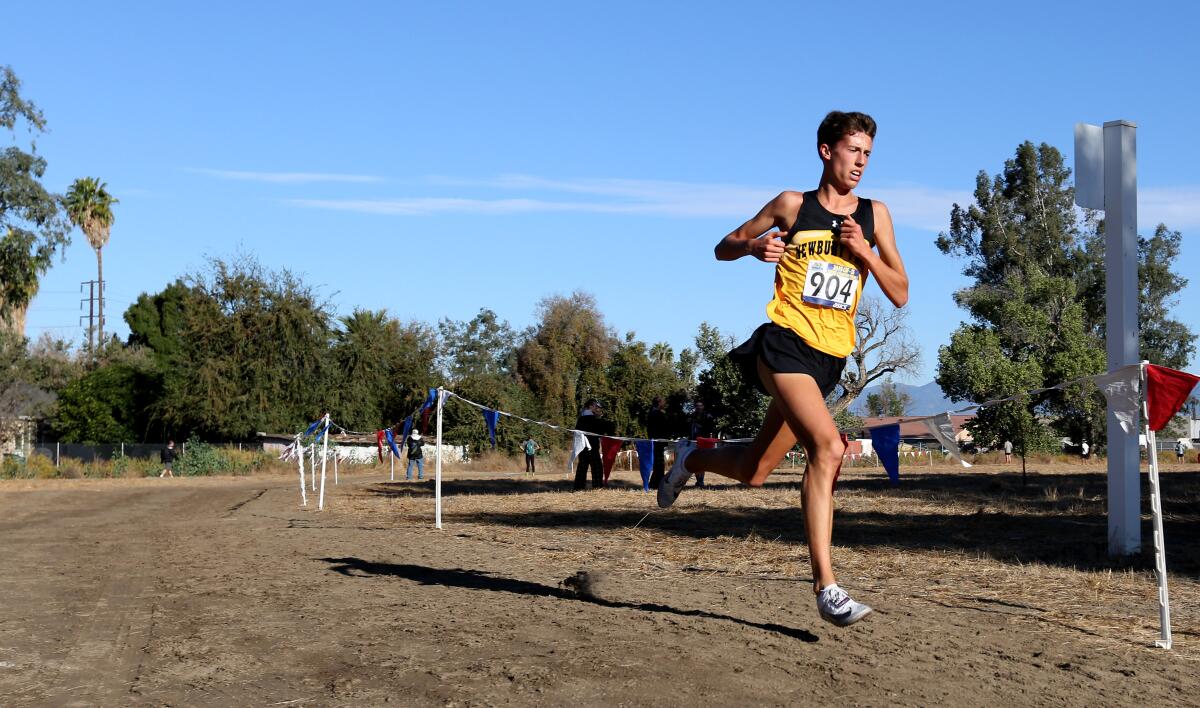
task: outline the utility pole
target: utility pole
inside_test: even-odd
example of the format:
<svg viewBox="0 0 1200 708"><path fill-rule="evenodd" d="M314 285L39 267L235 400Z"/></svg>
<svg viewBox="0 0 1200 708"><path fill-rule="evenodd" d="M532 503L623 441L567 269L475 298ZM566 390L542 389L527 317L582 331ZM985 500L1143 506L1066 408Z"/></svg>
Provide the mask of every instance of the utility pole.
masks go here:
<svg viewBox="0 0 1200 708"><path fill-rule="evenodd" d="M86 300L88 307L88 314L86 315L88 322L88 327L87 331L88 339L88 348L90 356L94 359L95 355L94 333L95 329L96 302L97 286L99 281L95 280L90 280L81 282L81 294L85 286L88 288L88 294L86 298L81 298L81 309ZM81 324L85 315L80 316Z"/></svg>

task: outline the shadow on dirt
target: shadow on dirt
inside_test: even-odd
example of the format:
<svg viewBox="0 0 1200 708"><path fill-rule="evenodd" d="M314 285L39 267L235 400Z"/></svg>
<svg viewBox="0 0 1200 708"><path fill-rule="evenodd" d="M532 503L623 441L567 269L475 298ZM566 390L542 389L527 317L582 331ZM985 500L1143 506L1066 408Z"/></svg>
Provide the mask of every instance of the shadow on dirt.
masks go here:
<svg viewBox="0 0 1200 708"><path fill-rule="evenodd" d="M498 576L480 570L444 569L404 564L378 563L351 558L322 558L317 560L329 563L333 571L349 577L391 576L423 584L554 598L584 602L599 606L727 621L779 634L805 642L818 642L818 637L811 632L774 623L761 623L702 610L683 610L656 603L634 603L609 600L539 583Z"/></svg>
<svg viewBox="0 0 1200 708"><path fill-rule="evenodd" d="M834 540L837 545L970 552L1020 564L1035 562L1086 570L1153 569L1152 525L1147 511L1142 523L1143 553L1129 558L1110 558L1107 553L1106 480L1103 474L1030 475L1027 485L1021 482L1020 474L976 475L958 473L909 475L893 490L885 480L843 479L838 492L854 491L860 510L839 509L835 518ZM646 509L478 512L461 516L462 521L518 527L624 529L638 526L696 538L757 536L800 545L805 542L800 508L684 506L660 513L649 499ZM1171 572L1200 577L1200 472L1174 472L1163 475L1163 507L1168 566ZM962 513L916 513L905 509L912 500L940 502L975 510ZM793 486L791 481L765 485L762 493ZM1149 494L1143 474L1142 507L1148 508ZM720 486L703 494L719 493Z"/></svg>
<svg viewBox="0 0 1200 708"><path fill-rule="evenodd" d="M524 495L573 491L573 481L569 479L553 479L519 478L448 480L442 480L442 492L444 496L463 495ZM386 497L432 497L434 493L434 481L428 478L414 482L381 482L365 487L364 491L369 494ZM641 486L621 480L611 479L608 485L608 489L641 489Z"/></svg>

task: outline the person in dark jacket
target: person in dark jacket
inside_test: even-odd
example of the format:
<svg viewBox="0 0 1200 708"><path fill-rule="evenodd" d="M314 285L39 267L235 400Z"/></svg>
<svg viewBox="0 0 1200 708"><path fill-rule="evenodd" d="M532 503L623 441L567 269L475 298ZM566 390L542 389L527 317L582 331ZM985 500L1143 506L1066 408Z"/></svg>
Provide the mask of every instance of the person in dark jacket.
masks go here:
<svg viewBox="0 0 1200 708"><path fill-rule="evenodd" d="M160 458L163 465L163 469L160 473L160 478L167 477L173 477L173 463L177 456L175 449L175 444L173 440L169 440L167 446L163 448L160 454Z"/></svg>
<svg viewBox="0 0 1200 708"><path fill-rule="evenodd" d="M657 489L665 473L665 453L668 443L662 441L670 439L672 435L666 410L666 402L662 396L655 396L652 402L652 406L647 416L646 427L648 437L655 441L653 445L653 470L648 484L650 489Z"/></svg>
<svg viewBox="0 0 1200 708"><path fill-rule="evenodd" d="M417 480L423 480L423 450L424 440L418 430L414 429L409 438L408 443L408 460L406 470L406 480L412 480L412 468L415 462L418 471Z"/></svg>
<svg viewBox="0 0 1200 708"><path fill-rule="evenodd" d="M594 489L606 486L603 477L603 468L600 443L600 436L609 433L609 422L603 419L603 408L600 402L595 399L588 399L576 422L575 429L588 433L587 438L590 448L579 453L573 490L580 491L586 489L587 470L591 467L592 487Z"/></svg>

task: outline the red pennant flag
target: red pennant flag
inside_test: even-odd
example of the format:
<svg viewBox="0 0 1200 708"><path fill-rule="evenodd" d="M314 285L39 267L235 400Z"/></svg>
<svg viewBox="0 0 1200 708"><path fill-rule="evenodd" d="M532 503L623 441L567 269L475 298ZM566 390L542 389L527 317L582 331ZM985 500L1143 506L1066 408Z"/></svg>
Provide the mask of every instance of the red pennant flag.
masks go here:
<svg viewBox="0 0 1200 708"><path fill-rule="evenodd" d="M385 433L383 430L377 430L377 442L378 458L380 463L384 462L383 461L383 444Z"/></svg>
<svg viewBox="0 0 1200 708"><path fill-rule="evenodd" d="M607 437L601 437L600 442L603 474L603 478L606 484L611 473L617 454L622 446L622 441Z"/></svg>
<svg viewBox="0 0 1200 708"><path fill-rule="evenodd" d="M1165 427L1173 416L1181 409L1200 378L1192 374L1151 364L1146 366L1147 388L1146 395L1149 414L1148 424L1151 431L1158 431Z"/></svg>

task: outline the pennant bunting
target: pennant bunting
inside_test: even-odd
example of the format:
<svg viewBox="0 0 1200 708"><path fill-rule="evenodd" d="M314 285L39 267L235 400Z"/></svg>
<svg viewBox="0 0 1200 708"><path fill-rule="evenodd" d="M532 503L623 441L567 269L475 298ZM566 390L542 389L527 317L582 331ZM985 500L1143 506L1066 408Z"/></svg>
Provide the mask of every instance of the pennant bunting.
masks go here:
<svg viewBox="0 0 1200 708"><path fill-rule="evenodd" d="M900 425L895 424L868 429L875 452L888 475L893 486L898 486L899 480L899 466L898 452Z"/></svg>
<svg viewBox="0 0 1200 708"><path fill-rule="evenodd" d="M484 409L482 413L486 424L490 442L493 449L496 447L496 431L500 414L498 411L490 409Z"/></svg>
<svg viewBox="0 0 1200 708"><path fill-rule="evenodd" d="M623 444L621 440L608 437L601 437L600 441L603 475L603 480L607 483L617 455Z"/></svg>
<svg viewBox="0 0 1200 708"><path fill-rule="evenodd" d="M1149 420L1148 424L1151 431L1158 431L1165 427L1173 416L1181 409L1200 378L1189 373L1151 364L1146 366L1147 389L1146 394Z"/></svg>
<svg viewBox="0 0 1200 708"><path fill-rule="evenodd" d="M397 446L394 434L391 428L389 428L384 431L386 439L393 455L397 458L402 457Z"/></svg>
<svg viewBox="0 0 1200 708"><path fill-rule="evenodd" d="M1093 378L1094 382L1104 395L1120 426L1126 434L1135 434L1138 430L1137 420L1140 404L1140 378L1139 365L1130 365Z"/></svg>
<svg viewBox="0 0 1200 708"><path fill-rule="evenodd" d="M567 468L568 474L572 469L576 459L583 451L592 449L590 443L584 433L576 431L573 434L573 441L571 453L568 458Z"/></svg>
<svg viewBox="0 0 1200 708"><path fill-rule="evenodd" d="M403 420L402 429L400 440L400 445L402 446L406 444L413 425L413 417L410 415Z"/></svg>
<svg viewBox="0 0 1200 708"><path fill-rule="evenodd" d="M923 420L924 425L934 437L949 453L955 459L961 463L963 467L968 468L972 465L963 459L956 442L952 422L948 413L944 413Z"/></svg>
<svg viewBox="0 0 1200 708"><path fill-rule="evenodd" d="M649 481L652 474L653 464L653 451L655 443L651 440L638 440L634 442L639 461L639 470L643 483L643 491L649 491Z"/></svg>
<svg viewBox="0 0 1200 708"><path fill-rule="evenodd" d="M380 463L384 462L383 461L383 446L385 435L384 430L380 430L376 432L377 440L378 458Z"/></svg>
<svg viewBox="0 0 1200 708"><path fill-rule="evenodd" d="M312 434L317 428L323 420L323 418L319 418L310 425L305 431L304 436L306 437Z"/></svg>

